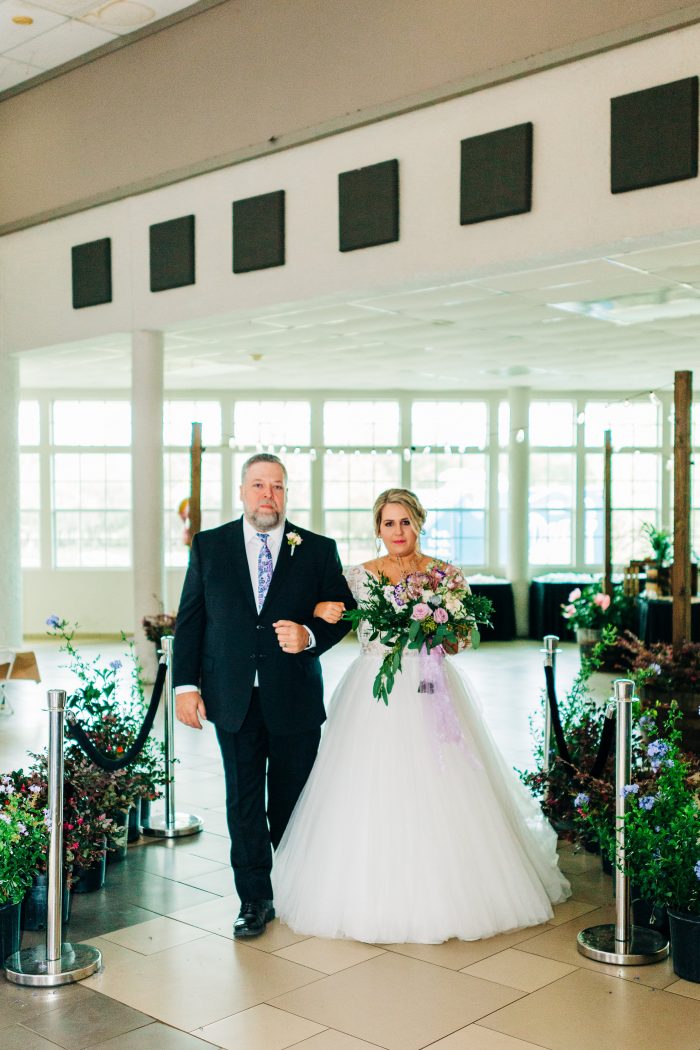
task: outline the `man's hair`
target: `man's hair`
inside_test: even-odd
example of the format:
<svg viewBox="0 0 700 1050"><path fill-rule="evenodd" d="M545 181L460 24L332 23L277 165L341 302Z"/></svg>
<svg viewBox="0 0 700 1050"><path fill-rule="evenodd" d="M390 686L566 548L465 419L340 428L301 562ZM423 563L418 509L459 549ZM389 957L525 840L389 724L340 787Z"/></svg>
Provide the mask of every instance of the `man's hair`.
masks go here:
<svg viewBox="0 0 700 1050"><path fill-rule="evenodd" d="M286 468L283 462L274 454L261 452L253 455L244 462L241 472L241 484L245 483L246 475L250 467L257 463L271 463L279 465L282 469L285 486L286 488L288 481L288 477Z"/></svg>

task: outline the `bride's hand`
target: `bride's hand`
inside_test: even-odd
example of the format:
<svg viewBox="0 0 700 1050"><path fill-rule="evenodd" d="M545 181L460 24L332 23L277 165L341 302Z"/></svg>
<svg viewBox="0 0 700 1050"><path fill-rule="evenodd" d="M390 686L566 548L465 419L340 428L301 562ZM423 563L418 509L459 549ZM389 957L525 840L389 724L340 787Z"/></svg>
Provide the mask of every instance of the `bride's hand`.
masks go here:
<svg viewBox="0 0 700 1050"><path fill-rule="evenodd" d="M325 621L331 624L339 622L345 609L345 604L341 602L325 601L317 603L314 609L314 617Z"/></svg>

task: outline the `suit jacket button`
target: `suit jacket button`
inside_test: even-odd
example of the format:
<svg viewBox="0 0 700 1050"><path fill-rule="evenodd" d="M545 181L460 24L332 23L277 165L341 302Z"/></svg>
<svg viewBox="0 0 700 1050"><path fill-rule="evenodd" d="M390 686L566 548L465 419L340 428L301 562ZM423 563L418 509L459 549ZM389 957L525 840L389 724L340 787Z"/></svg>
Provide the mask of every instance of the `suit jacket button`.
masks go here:
<svg viewBox="0 0 700 1050"><path fill-rule="evenodd" d="M260 630L264 629L264 625L261 624L257 624L256 626L256 630Z"/></svg>

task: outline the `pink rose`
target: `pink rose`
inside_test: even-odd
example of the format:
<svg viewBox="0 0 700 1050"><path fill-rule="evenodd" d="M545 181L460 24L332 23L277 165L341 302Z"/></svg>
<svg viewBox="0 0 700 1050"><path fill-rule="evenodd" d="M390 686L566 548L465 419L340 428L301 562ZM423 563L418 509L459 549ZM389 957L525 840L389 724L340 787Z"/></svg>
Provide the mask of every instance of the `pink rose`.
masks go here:
<svg viewBox="0 0 700 1050"><path fill-rule="evenodd" d="M430 615L432 610L430 608L426 603L418 603L414 608L411 617L414 620L422 621Z"/></svg>
<svg viewBox="0 0 700 1050"><path fill-rule="evenodd" d="M576 613L576 609L574 605L569 605L565 607L564 606L562 612L562 616L567 619L572 617Z"/></svg>
<svg viewBox="0 0 700 1050"><path fill-rule="evenodd" d="M602 593L597 593L594 597L593 602L597 605L604 611L608 609L610 605L611 601L610 595Z"/></svg>
<svg viewBox="0 0 700 1050"><path fill-rule="evenodd" d="M441 624L446 622L449 618L448 613L445 608L441 607L437 607L433 612L433 618L437 624Z"/></svg>
<svg viewBox="0 0 700 1050"><path fill-rule="evenodd" d="M582 594L581 590L579 588L575 588L568 596L568 601L573 602L581 598Z"/></svg>

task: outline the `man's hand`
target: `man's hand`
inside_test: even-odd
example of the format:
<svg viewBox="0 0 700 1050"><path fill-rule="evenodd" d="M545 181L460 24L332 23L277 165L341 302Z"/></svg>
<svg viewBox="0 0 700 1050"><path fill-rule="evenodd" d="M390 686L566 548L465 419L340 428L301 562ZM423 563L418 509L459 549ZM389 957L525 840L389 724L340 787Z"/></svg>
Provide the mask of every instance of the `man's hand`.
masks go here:
<svg viewBox="0 0 700 1050"><path fill-rule="evenodd" d="M296 654L301 652L306 649L309 644L309 634L307 630L303 625L287 620L279 620L272 625L275 630L280 647L285 653Z"/></svg>
<svg viewBox="0 0 700 1050"><path fill-rule="evenodd" d="M206 711L204 703L200 694L198 691L191 691L182 693L176 695L175 699L176 707L176 717L182 723L192 728L202 730L202 725L200 719L206 720Z"/></svg>
<svg viewBox="0 0 700 1050"><path fill-rule="evenodd" d="M345 610L345 605L341 602L326 601L317 603L314 609L314 618L319 618L331 624L339 622Z"/></svg>

